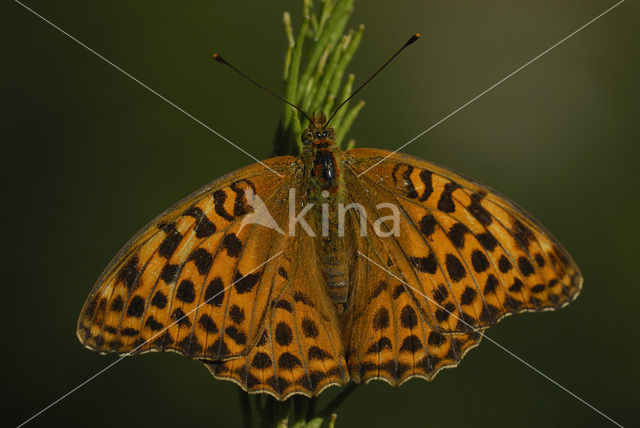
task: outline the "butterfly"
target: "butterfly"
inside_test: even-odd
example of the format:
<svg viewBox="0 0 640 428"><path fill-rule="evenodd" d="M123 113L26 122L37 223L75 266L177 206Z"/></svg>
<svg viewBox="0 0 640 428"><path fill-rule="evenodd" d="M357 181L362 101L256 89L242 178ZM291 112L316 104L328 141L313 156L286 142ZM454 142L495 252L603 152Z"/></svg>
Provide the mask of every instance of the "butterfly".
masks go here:
<svg viewBox="0 0 640 428"><path fill-rule="evenodd" d="M430 380L443 368L456 366L467 352L479 344L483 331L509 314L559 309L574 300L580 290L583 277L568 254L537 221L508 199L483 185L425 160L377 149L341 150L333 141L336 133L326 126L325 115L315 115L303 134L304 150L300 157L282 156L249 166L210 183L164 212L135 235L105 269L88 297L79 318L77 336L87 348L102 353L137 354L154 351L173 351L203 362L216 378L231 380L249 392L266 392L282 400L294 394L315 396L328 386L382 379L396 386L415 376ZM378 204L395 204L399 213L397 236L380 237L372 219L365 219L354 210L346 211L343 238L330 224L324 237L319 222L321 209L308 210L314 236L299 229L293 235L254 223L241 226L243 219L254 212L247 194L259 195L277 225L288 225L290 189L295 189L300 208L316 200L359 204L374 213Z"/></svg>
<svg viewBox="0 0 640 428"><path fill-rule="evenodd" d="M380 379L396 386L414 377L431 380L441 369L458 365L465 354L479 344L485 330L510 314L560 309L578 297L583 278L571 257L543 226L513 202L488 187L452 171L416 157L378 149L358 148L342 151L324 114L305 115L310 124L302 134L302 150L299 156L279 156L237 170L206 185L162 213L131 238L101 274L85 302L77 324L78 339L89 349L104 354L131 355L169 350L203 362L215 378L231 380L250 393L267 393L282 401L295 394L314 397L329 386Z"/></svg>

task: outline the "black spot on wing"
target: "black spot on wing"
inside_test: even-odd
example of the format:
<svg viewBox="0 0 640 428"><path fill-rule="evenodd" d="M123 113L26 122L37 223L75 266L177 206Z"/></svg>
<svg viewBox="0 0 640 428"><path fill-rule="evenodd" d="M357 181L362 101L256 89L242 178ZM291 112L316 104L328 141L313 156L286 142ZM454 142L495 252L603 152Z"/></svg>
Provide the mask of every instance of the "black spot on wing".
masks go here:
<svg viewBox="0 0 640 428"><path fill-rule="evenodd" d="M471 203L468 208L468 210L474 218L484 225L486 226L492 224L492 217L490 213L481 205L481 201L483 198L483 196L477 193L473 193L471 196Z"/></svg>
<svg viewBox="0 0 640 428"><path fill-rule="evenodd" d="M240 324L244 321L245 318L245 314L243 309L236 305L232 305L229 311L229 315L233 322Z"/></svg>
<svg viewBox="0 0 640 428"><path fill-rule="evenodd" d="M483 272L489 268L490 264L487 258L483 252L479 250L474 250L471 256L472 265L475 271L475 272L479 273Z"/></svg>
<svg viewBox="0 0 640 428"><path fill-rule="evenodd" d="M498 279L492 274L489 274L486 281L483 292L486 294L495 293L496 288L499 283Z"/></svg>
<svg viewBox="0 0 640 428"><path fill-rule="evenodd" d="M200 344L195 335L191 334L186 337L176 345L184 350L187 355L200 353L203 349L202 345Z"/></svg>
<svg viewBox="0 0 640 428"><path fill-rule="evenodd" d="M164 239L158 248L158 253L163 257L167 259L174 253L182 239L182 235L178 232L174 223L169 223L162 228L166 235Z"/></svg>
<svg viewBox="0 0 640 428"><path fill-rule="evenodd" d="M185 279L179 285L176 292L176 298L182 302L191 303L195 300L195 290L193 282L189 280Z"/></svg>
<svg viewBox="0 0 640 428"><path fill-rule="evenodd" d="M316 338L318 335L318 328L316 324L313 320L310 319L305 317L302 321L302 330L305 337L312 338Z"/></svg>
<svg viewBox="0 0 640 428"><path fill-rule="evenodd" d="M534 239L534 235L532 231L520 221L516 219L513 224L513 231L514 237L519 246L527 250L530 242Z"/></svg>
<svg viewBox="0 0 640 428"><path fill-rule="evenodd" d="M249 180L245 179L241 179L231 184L230 187L236 194L233 213L235 217L241 216L250 212L250 207L246 199L245 191L246 187L242 187L239 185L243 184L251 188L255 195L255 185Z"/></svg>
<svg viewBox="0 0 640 428"><path fill-rule="evenodd" d="M466 275L466 271L462 263L455 255L451 254L447 254L445 260L445 264L450 277L452 281L457 282L464 278Z"/></svg>
<svg viewBox="0 0 640 428"><path fill-rule="evenodd" d="M181 308L177 308L172 312L171 317L179 326L182 326L191 327L192 324L187 315Z"/></svg>
<svg viewBox="0 0 640 428"><path fill-rule="evenodd" d="M432 331L429 335L428 340L428 344L430 345L439 346L443 344L446 340L446 338L441 334L434 331Z"/></svg>
<svg viewBox="0 0 640 428"><path fill-rule="evenodd" d="M464 246L465 238L465 233L469 233L469 229L465 225L461 223L455 223L450 229L448 233L448 237L456 248L461 248Z"/></svg>
<svg viewBox="0 0 640 428"><path fill-rule="evenodd" d="M138 277L138 257L134 254L120 270L118 273L118 280L122 282L123 286L130 290L132 289L137 281Z"/></svg>
<svg viewBox="0 0 640 428"><path fill-rule="evenodd" d="M499 270L503 273L506 273L512 269L512 265L509 259L504 255L502 255L498 262L498 266Z"/></svg>
<svg viewBox="0 0 640 428"><path fill-rule="evenodd" d="M428 257L408 257L411 262L419 271L431 274L435 274L437 270L437 262L435 257L432 252Z"/></svg>
<svg viewBox="0 0 640 428"><path fill-rule="evenodd" d="M271 366L272 365L272 361L269 355L264 352L260 352L256 353L253 359L251 364L254 368L261 369L265 369Z"/></svg>
<svg viewBox="0 0 640 428"><path fill-rule="evenodd" d="M423 217L422 218L419 223L420 230L426 237L430 237L434 233L437 223L433 215L428 214Z"/></svg>
<svg viewBox="0 0 640 428"><path fill-rule="evenodd" d="M157 331L163 328L164 325L160 322L155 319L151 314L147 319L144 326L149 328L153 331Z"/></svg>
<svg viewBox="0 0 640 428"><path fill-rule="evenodd" d="M188 259L189 261L193 261L200 275L206 274L210 269L213 262L213 258L211 254L207 250L203 248L196 248L190 255Z"/></svg>
<svg viewBox="0 0 640 428"><path fill-rule="evenodd" d="M122 311L124 302L121 296L117 296L116 298L112 300L110 307L111 312L118 312Z"/></svg>
<svg viewBox="0 0 640 428"><path fill-rule="evenodd" d="M498 244L498 243L495 237L491 234L487 232L488 233L484 233L476 235L476 237L484 249L489 251L493 251Z"/></svg>
<svg viewBox="0 0 640 428"><path fill-rule="evenodd" d="M225 330L225 335L226 335L233 339L237 344L242 345L246 344L247 338L246 334L239 330L234 326L228 326Z"/></svg>
<svg viewBox="0 0 640 428"><path fill-rule="evenodd" d="M235 258L239 256L242 248L242 243L233 232L224 236L222 243L222 247L226 250L228 255Z"/></svg>
<svg viewBox="0 0 640 428"><path fill-rule="evenodd" d="M423 347L422 343L418 337L414 335L410 335L404 339L400 351L404 352L408 352L415 353L422 349Z"/></svg>
<svg viewBox="0 0 640 428"><path fill-rule="evenodd" d="M283 322L279 322L276 327L275 332L275 339L278 344L282 346L287 346L291 343L293 339L293 335L291 329L287 324Z"/></svg>
<svg viewBox="0 0 640 428"><path fill-rule="evenodd" d="M151 305L152 305L157 308L162 309L167 306L167 297L160 291L156 291L151 301Z"/></svg>
<svg viewBox="0 0 640 428"><path fill-rule="evenodd" d="M233 284L238 294L242 294L246 293L251 292L254 287L259 281L263 272L258 272L250 274L243 275L238 271L235 272Z"/></svg>
<svg viewBox="0 0 640 428"><path fill-rule="evenodd" d="M403 284L399 284L394 288L393 295L393 299L395 300L399 298L406 290Z"/></svg>
<svg viewBox="0 0 640 428"><path fill-rule="evenodd" d="M468 305L472 303L477 293L474 289L470 287L466 287L464 292L461 294L460 299L460 303L463 305Z"/></svg>
<svg viewBox="0 0 640 428"><path fill-rule="evenodd" d="M389 287L388 283L385 281L380 281L377 285L373 292L371 296L371 300L376 298L384 291Z"/></svg>
<svg viewBox="0 0 640 428"><path fill-rule="evenodd" d="M422 182L423 186L423 193L421 197L420 196L420 201L426 201L430 197L434 190L432 182L432 173L427 170L422 170L420 173L420 178Z"/></svg>
<svg viewBox="0 0 640 428"><path fill-rule="evenodd" d="M509 288L509 291L514 292L519 292L524 286L524 285L520 279L515 277L514 282Z"/></svg>
<svg viewBox="0 0 640 428"><path fill-rule="evenodd" d="M388 327L390 322L388 310L382 306L376 313L373 318L373 328L377 331L382 330Z"/></svg>
<svg viewBox="0 0 640 428"><path fill-rule="evenodd" d="M209 219L199 207L193 206L184 211L183 215L192 217L196 219L196 223L194 228L197 238L203 238L207 237L211 235L216 232L216 227Z"/></svg>
<svg viewBox="0 0 640 428"><path fill-rule="evenodd" d="M296 291L293 296L294 300L294 301L302 303L307 306L314 308L315 306L308 296L300 291Z"/></svg>
<svg viewBox="0 0 640 428"><path fill-rule="evenodd" d="M433 298L437 303L441 303L446 299L448 295L448 291L446 286L445 286L441 284L433 291Z"/></svg>
<svg viewBox="0 0 640 428"><path fill-rule="evenodd" d="M329 359L331 359L331 355L317 346L311 346L308 351L308 356L309 360L317 359L318 360L323 361Z"/></svg>
<svg viewBox="0 0 640 428"><path fill-rule="evenodd" d="M204 329L207 333L212 333L210 334L218 333L219 330L216 324L212 318L207 314L202 314L198 321L198 325Z"/></svg>
<svg viewBox="0 0 640 428"><path fill-rule="evenodd" d="M214 203L214 208L217 215L228 221L231 221L235 218L231 214L227 213L225 209L224 204L227 198L226 193L222 190L218 190L213 193Z"/></svg>
<svg viewBox="0 0 640 428"><path fill-rule="evenodd" d="M166 263L163 267L161 272L160 277L165 283L170 284L176 281L178 274L179 269L179 265L175 264Z"/></svg>
<svg viewBox="0 0 640 428"><path fill-rule="evenodd" d="M401 324L404 328L408 328L410 329L416 326L418 322L418 318L416 313L414 309L409 305L405 305L401 311L400 318Z"/></svg>
<svg viewBox="0 0 640 428"><path fill-rule="evenodd" d="M290 313L293 313L293 308L290 302L289 302L285 300L279 300L275 303L275 307L278 308L282 309Z"/></svg>
<svg viewBox="0 0 640 428"><path fill-rule="evenodd" d="M535 269L534 268L527 258L523 256L520 256L518 260L518 266L523 275L528 276L529 276L535 273Z"/></svg>
<svg viewBox="0 0 640 428"><path fill-rule="evenodd" d="M224 292L225 288L221 278L220 277L216 277L209 283L205 291L205 303L210 304L217 307L221 306L224 298Z"/></svg>
<svg viewBox="0 0 640 428"><path fill-rule="evenodd" d="M447 213L451 213L455 211L455 205L452 196L452 192L459 188L459 184L452 182L448 182L445 186L437 205L439 210Z"/></svg>
<svg viewBox="0 0 640 428"><path fill-rule="evenodd" d="M131 299L127 311L127 316L134 317L138 318L142 316L145 306L145 299L140 296L136 296Z"/></svg>
<svg viewBox="0 0 640 428"><path fill-rule="evenodd" d="M389 338L383 336L377 341L372 344L366 352L368 354L377 354L383 351L384 350L391 350L392 348L392 344Z"/></svg>
<svg viewBox="0 0 640 428"><path fill-rule="evenodd" d="M278 365L280 369L288 370L293 369L297 367L301 367L302 365L301 361L294 355L288 352L283 352L278 359Z"/></svg>

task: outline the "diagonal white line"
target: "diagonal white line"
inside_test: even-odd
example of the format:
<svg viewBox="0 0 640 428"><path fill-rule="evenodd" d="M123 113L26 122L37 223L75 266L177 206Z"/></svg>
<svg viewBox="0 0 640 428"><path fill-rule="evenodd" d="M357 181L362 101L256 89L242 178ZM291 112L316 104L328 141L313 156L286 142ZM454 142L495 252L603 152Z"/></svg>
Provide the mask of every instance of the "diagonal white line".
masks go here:
<svg viewBox="0 0 640 428"><path fill-rule="evenodd" d="M594 22L624 2L626 0L620 0L620 1L574 31L527 62L495 83L488 88L471 99L411 139L383 158L359 174L358 173L358 178L371 169L391 156L395 154L416 140L472 103L498 86L558 46L563 43Z"/></svg>
<svg viewBox="0 0 640 428"><path fill-rule="evenodd" d="M52 407L102 374L126 358L134 353L140 348L166 331L170 328L175 325L205 304L212 300L219 295L223 293L232 286L283 253L280 251L261 264L252 269L252 270L226 287L215 295L204 301L200 304L170 325L166 327L132 350L123 355L113 362L75 387L29 418L16 427L19 428L25 425Z"/></svg>
<svg viewBox="0 0 640 428"><path fill-rule="evenodd" d="M426 299L457 319L476 332L480 333L485 338L498 347L549 381L587 406L614 424L622 428L623 426L568 389L529 363L488 336L481 330L475 328L424 294L390 271L362 253L363 252L358 251L359 255L398 280Z"/></svg>
<svg viewBox="0 0 640 428"><path fill-rule="evenodd" d="M18 4L51 26L77 43L137 83L179 111L220 138L245 154L272 172L281 177L281 175L277 172L252 155L225 137L188 112L135 77L99 53L82 42L24 4L18 0L13 0Z"/></svg>

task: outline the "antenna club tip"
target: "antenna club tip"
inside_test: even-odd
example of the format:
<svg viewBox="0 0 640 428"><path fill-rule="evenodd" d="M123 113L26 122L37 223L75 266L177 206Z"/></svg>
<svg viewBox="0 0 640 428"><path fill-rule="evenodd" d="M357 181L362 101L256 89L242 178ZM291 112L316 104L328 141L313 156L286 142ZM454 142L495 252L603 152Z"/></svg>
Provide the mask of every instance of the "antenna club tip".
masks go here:
<svg viewBox="0 0 640 428"><path fill-rule="evenodd" d="M215 53L212 56L212 58L216 61L221 63L225 63L225 61L219 54Z"/></svg>
<svg viewBox="0 0 640 428"><path fill-rule="evenodd" d="M411 37L407 42L405 46L407 46L413 43L418 40L421 36L421 34L419 33L415 33L415 34L411 36Z"/></svg>

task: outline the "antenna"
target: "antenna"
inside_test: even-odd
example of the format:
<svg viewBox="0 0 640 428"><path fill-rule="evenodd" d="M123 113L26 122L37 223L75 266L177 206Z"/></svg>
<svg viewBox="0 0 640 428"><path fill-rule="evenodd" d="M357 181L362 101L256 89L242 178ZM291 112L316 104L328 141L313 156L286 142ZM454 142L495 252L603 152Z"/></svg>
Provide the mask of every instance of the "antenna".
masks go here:
<svg viewBox="0 0 640 428"><path fill-rule="evenodd" d="M311 118L300 108L267 88L260 84L243 73L235 67L228 62L222 57L216 53L213 54L213 59L218 62L223 64L229 67L238 74L259 88L265 91L280 100L289 105L293 107L303 115L307 119L311 122Z"/></svg>
<svg viewBox="0 0 640 428"><path fill-rule="evenodd" d="M342 107L352 98L367 84L383 70L400 52L413 43L418 40L421 36L418 32L410 37L408 41L393 55L370 77L355 90L346 100L341 103L331 116L327 122L325 126L328 126L329 123L333 118L337 112Z"/></svg>

